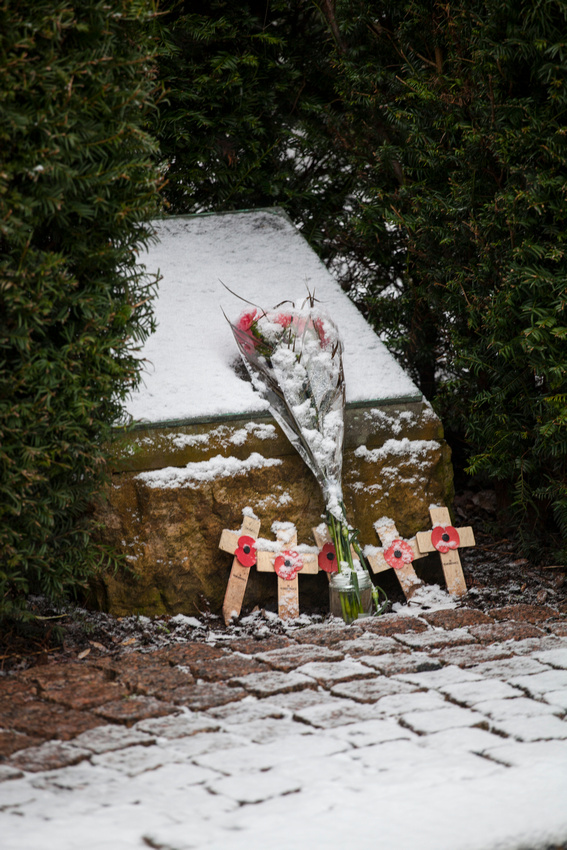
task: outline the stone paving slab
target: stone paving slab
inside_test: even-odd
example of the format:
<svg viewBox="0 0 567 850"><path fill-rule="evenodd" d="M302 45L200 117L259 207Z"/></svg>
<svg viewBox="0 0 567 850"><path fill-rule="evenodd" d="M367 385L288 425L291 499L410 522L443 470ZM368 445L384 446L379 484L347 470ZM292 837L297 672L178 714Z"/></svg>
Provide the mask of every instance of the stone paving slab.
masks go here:
<svg viewBox="0 0 567 850"><path fill-rule="evenodd" d="M535 626L522 622L508 622L510 621L490 624L483 624L470 627L470 634L480 642L485 643L493 643L497 641L518 641L533 638L543 637L544 632Z"/></svg>
<svg viewBox="0 0 567 850"><path fill-rule="evenodd" d="M549 702L552 705L557 708L562 710L563 712L567 711L567 689L561 689L559 690L555 690L545 695L545 697Z"/></svg>
<svg viewBox="0 0 567 850"><path fill-rule="evenodd" d="M522 696L511 698L496 698L483 701L479 701L475 703L475 708L492 719L497 720L504 720L518 716L547 716L555 714L562 715L565 713L559 708L546 702L535 700Z"/></svg>
<svg viewBox="0 0 567 850"><path fill-rule="evenodd" d="M258 697L268 697L282 693L317 687L314 678L297 671L286 673L278 671L254 673L232 680L234 684L240 686L246 691Z"/></svg>
<svg viewBox="0 0 567 850"><path fill-rule="evenodd" d="M377 618L365 618L353 624L353 629L382 636L392 636L401 634L422 632L428 630L428 624L424 621L412 616L401 616L397 614L387 614Z"/></svg>
<svg viewBox="0 0 567 850"><path fill-rule="evenodd" d="M417 687L405 682L381 676L368 679L351 681L335 685L331 689L331 694L338 697L342 697L364 703L375 703L383 697L394 694L407 694L417 690Z"/></svg>
<svg viewBox="0 0 567 850"><path fill-rule="evenodd" d="M176 709L183 706L196 711L202 710L239 701L247 696L247 691L233 683L229 684L216 682L212 683L197 682L177 688L172 692L168 690L165 694L157 693L158 698L162 699L171 700Z"/></svg>
<svg viewBox="0 0 567 850"><path fill-rule="evenodd" d="M325 661L330 662L342 661L345 655L338 649L334 651L324 646L305 644L298 646L281 648L258 654L255 657L272 668L279 671L288 672L308 663L313 662Z"/></svg>
<svg viewBox="0 0 567 850"><path fill-rule="evenodd" d="M458 628L451 631L440 629L432 629L416 633L406 633L396 635L397 639L404 645L412 649L426 650L441 649L475 643L475 638L466 628ZM490 624L489 626L478 626L475 628L491 628Z"/></svg>
<svg viewBox="0 0 567 850"><path fill-rule="evenodd" d="M313 662L305 664L298 668L296 672L313 679L320 685L325 688L330 688L337 683L357 679L372 678L376 673L366 665L353 660L341 660L334 662Z"/></svg>
<svg viewBox="0 0 567 850"><path fill-rule="evenodd" d="M375 656L369 655L360 656L358 659L361 663L374 669L386 676L407 673L415 673L439 669L443 666L440 661L423 652L416 651L411 653L388 653Z"/></svg>
<svg viewBox="0 0 567 850"><path fill-rule="evenodd" d="M293 719L319 729L327 729L346 725L368 719L375 719L377 715L373 706L359 703L347 698L338 697L328 702L307 707L294 712Z"/></svg>
<svg viewBox="0 0 567 850"><path fill-rule="evenodd" d="M567 638L554 632L567 621L567 613L547 606L508 606L485 613L453 605L413 615L392 614L346 626L338 621L288 627L287 633L211 644L191 641L149 651L126 651L64 664L53 663L0 679L0 835L7 850L82 849L136 850L145 846L174 850L247 850L355 846L370 850L380 841L391 850L423 845L440 850L461 850L460 834L469 836L490 813L482 839L467 841L466 850L491 850L496 835L511 850L543 850L567 840L564 800L567 793ZM380 818L380 834L356 832L363 811ZM553 825L547 845L539 845L529 829L538 821ZM423 831L412 842L407 836L417 813L421 824L429 824L434 845ZM439 824L456 824L445 844L439 843ZM405 838L401 845L396 835L401 823Z"/></svg>
<svg viewBox="0 0 567 850"><path fill-rule="evenodd" d="M94 754L98 754L135 745L147 745L155 743L155 737L145 731L138 731L132 727L126 729L121 726L109 725L98 727L83 733L73 739L73 745L89 750Z"/></svg>
<svg viewBox="0 0 567 850"><path fill-rule="evenodd" d="M535 657L515 656L509 656L507 657L481 663L474 666L474 672L485 678L494 678L508 681L512 678L519 675L528 675L534 673L542 672L550 668Z"/></svg>
<svg viewBox="0 0 567 850"><path fill-rule="evenodd" d="M459 704L472 705L490 700L504 699L508 699L522 696L522 691L505 682L492 678L491 679L465 682L450 683L438 686L438 689L443 693Z"/></svg>
<svg viewBox="0 0 567 850"><path fill-rule="evenodd" d="M482 726L485 721L484 717L476 711L449 704L441 708L428 711L407 713L400 716L400 722L419 734L423 734L442 731L447 729L472 726Z"/></svg>
<svg viewBox="0 0 567 850"><path fill-rule="evenodd" d="M130 726L142 719L164 715L176 711L175 706L161 700L140 695L136 695L125 699L112 701L94 709L94 713L108 721L118 722Z"/></svg>
<svg viewBox="0 0 567 850"><path fill-rule="evenodd" d="M393 637L377 635L371 632L364 632L363 634L353 639L335 644L335 649L342 652L352 658L358 658L363 655L376 655L397 653L402 654L409 654L410 650L402 645Z"/></svg>
<svg viewBox="0 0 567 850"><path fill-rule="evenodd" d="M59 741L48 741L39 746L17 752L11 759L11 765L22 770L33 772L51 770L57 768L73 765L90 757L93 751Z"/></svg>

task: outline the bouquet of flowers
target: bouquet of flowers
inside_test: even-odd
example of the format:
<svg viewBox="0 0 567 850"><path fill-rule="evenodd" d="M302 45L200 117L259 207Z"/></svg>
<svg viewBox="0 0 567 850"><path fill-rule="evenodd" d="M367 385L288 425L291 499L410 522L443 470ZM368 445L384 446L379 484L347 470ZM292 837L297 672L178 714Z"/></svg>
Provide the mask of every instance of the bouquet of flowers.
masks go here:
<svg viewBox="0 0 567 850"><path fill-rule="evenodd" d="M342 345L336 325L326 315L315 308L315 299L310 295L299 308L284 309L285 303L268 312L255 307L246 312L231 326L239 349L255 389L268 401L271 413L318 481L325 501L327 523L334 548L334 558L327 560L340 575L342 616L348 623L363 613L360 584L371 587L376 610L381 609L380 597L384 593L370 582L368 567L356 538L356 533L349 525L346 518L341 486L344 430L345 385L342 358Z"/></svg>

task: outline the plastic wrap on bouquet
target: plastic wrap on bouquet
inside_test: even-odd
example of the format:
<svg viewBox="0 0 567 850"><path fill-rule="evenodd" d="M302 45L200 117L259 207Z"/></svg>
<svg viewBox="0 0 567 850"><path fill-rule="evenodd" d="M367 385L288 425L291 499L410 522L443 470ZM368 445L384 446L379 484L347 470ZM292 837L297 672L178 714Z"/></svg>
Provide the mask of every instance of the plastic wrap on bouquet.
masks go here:
<svg viewBox="0 0 567 850"><path fill-rule="evenodd" d="M244 314L236 325L231 325L238 346L255 388L268 402L273 416L316 478L322 490L327 509L339 518L341 513L342 494L341 490L344 426L345 391L342 358L342 345L337 328L333 321L310 305L298 310L264 312L257 310Z"/></svg>
<svg viewBox="0 0 567 850"><path fill-rule="evenodd" d="M345 386L342 358L343 348L336 324L315 306L314 298L309 297L300 308L283 309L283 305L270 311L255 308L243 314L236 324L231 325L239 350L255 388L268 403L272 414L292 444L316 478L322 490L327 513L327 522L336 552L338 572L351 574L356 596L359 597L357 574L368 572L363 556L345 516L341 485L344 435ZM348 622L356 617L350 596ZM374 599L378 610L378 588ZM353 547L358 557L353 559Z"/></svg>

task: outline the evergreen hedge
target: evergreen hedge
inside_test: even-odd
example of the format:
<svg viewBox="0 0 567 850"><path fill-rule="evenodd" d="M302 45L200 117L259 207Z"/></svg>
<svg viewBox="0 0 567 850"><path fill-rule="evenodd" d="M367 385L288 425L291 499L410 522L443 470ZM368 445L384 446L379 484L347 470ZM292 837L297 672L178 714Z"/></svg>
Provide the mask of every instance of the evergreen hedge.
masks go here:
<svg viewBox="0 0 567 850"><path fill-rule="evenodd" d="M335 48L340 95L351 116L351 150L356 162L373 164L365 178L366 204L360 205L353 219L371 256L383 264L368 236L382 237L385 223L399 235L405 264L396 290L384 288L385 275L366 281L365 303L372 319L388 336L447 421L465 435L469 448L469 472L482 473L498 485L516 532L526 551L567 561L567 281L565 179L567 163L565 120L567 101L567 0L463 0L450 4L423 0L400 3L337 2L335 20L344 39Z"/></svg>
<svg viewBox="0 0 567 850"><path fill-rule="evenodd" d="M155 106L154 49L147 31L155 11L151 0L0 0L0 472L0 616L23 613L25 594L32 592L59 598L82 583L105 555L95 542L87 508L105 482L105 442L110 438L112 424L121 416L123 399L139 379L140 365L135 350L153 328L151 298L156 281L146 276L138 254L152 236L147 223L155 208L158 182L154 143L143 127Z"/></svg>
<svg viewBox="0 0 567 850"><path fill-rule="evenodd" d="M440 412L455 446L466 446L468 469L496 483L512 526L527 551L567 561L567 355L565 217L567 58L567 0L458 0L449 4L436 0L353 0L245 2L236 8L227 0L205 0L197 5L171 3L169 54L161 63L162 78L170 91L171 110L162 111L158 133L169 164L169 199L174 210L223 209L275 203L284 206L323 258L339 273L344 286Z"/></svg>
<svg viewBox="0 0 567 850"><path fill-rule="evenodd" d="M324 258L334 255L333 245L340 237L345 202L352 191L355 174L340 143L342 115L330 106L334 98L334 72L330 61L325 24L312 0L245 0L239 4L226 0L202 0L197 4L180 0L162 0L160 74L166 93L156 127L162 157L167 165L167 182L163 193L168 212L180 214L276 206L283 206Z"/></svg>

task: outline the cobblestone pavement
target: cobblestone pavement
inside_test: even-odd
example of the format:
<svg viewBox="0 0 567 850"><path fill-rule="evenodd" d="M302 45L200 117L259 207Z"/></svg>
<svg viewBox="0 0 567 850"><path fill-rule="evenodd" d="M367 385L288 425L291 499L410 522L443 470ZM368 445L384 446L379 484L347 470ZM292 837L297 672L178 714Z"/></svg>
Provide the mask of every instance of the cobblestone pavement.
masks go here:
<svg viewBox="0 0 567 850"><path fill-rule="evenodd" d="M0 844L4 850L159 848L165 850L200 848L373 848L392 850L537 850L562 845L567 839L567 610L559 606L516 604L484 612L469 608L409 609L346 626L336 619L313 625L291 625L283 635L261 629L254 637L183 642L145 652L125 646L119 654L90 653L81 659L32 667L0 678Z"/></svg>

